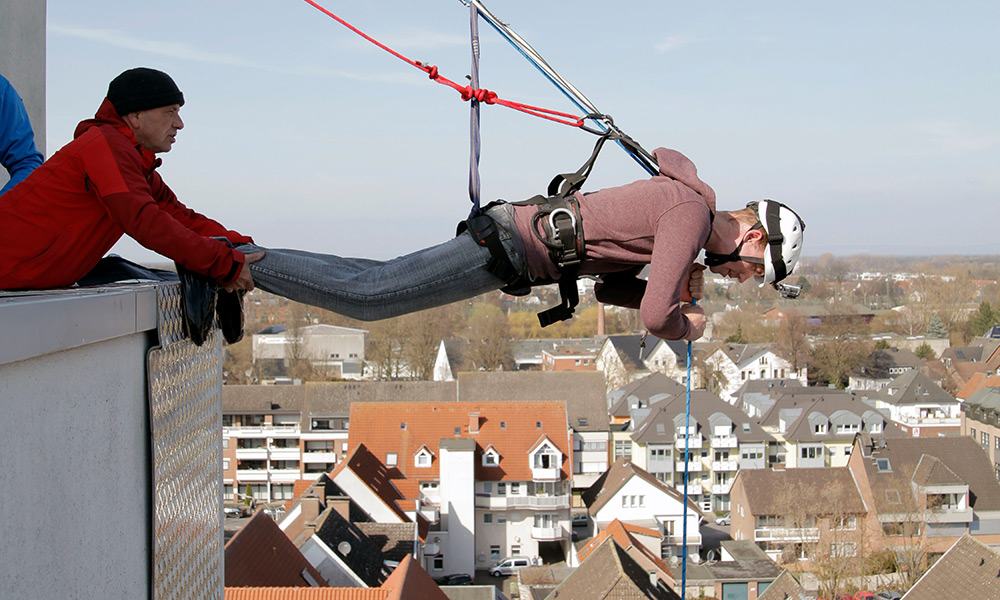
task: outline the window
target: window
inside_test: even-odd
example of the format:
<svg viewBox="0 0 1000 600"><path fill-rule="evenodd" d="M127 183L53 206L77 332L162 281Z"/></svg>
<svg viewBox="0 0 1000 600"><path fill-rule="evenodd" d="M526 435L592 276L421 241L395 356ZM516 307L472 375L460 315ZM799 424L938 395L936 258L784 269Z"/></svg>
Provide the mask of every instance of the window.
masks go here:
<svg viewBox="0 0 1000 600"><path fill-rule="evenodd" d="M397 458L398 458L396 453L386 453L386 466L392 467L397 465Z"/></svg>
<svg viewBox="0 0 1000 600"><path fill-rule="evenodd" d="M541 428L542 426L542 422L537 420L535 424L536 428Z"/></svg>
<svg viewBox="0 0 1000 600"><path fill-rule="evenodd" d="M802 459L813 459L822 458L823 454L823 447L802 447L800 451Z"/></svg>
<svg viewBox="0 0 1000 600"><path fill-rule="evenodd" d="M498 561L500 558L500 545L490 545L490 557L491 561Z"/></svg>
<svg viewBox="0 0 1000 600"><path fill-rule="evenodd" d="M429 467L431 464L431 456L426 451L422 451L417 454L415 462L416 466L421 467Z"/></svg>
<svg viewBox="0 0 1000 600"><path fill-rule="evenodd" d="M510 494L513 495L519 495L520 493L520 483L518 482L512 482L510 485Z"/></svg>
<svg viewBox="0 0 1000 600"><path fill-rule="evenodd" d="M883 425L882 422L879 421L871 423L870 432L873 433L881 433Z"/></svg>
<svg viewBox="0 0 1000 600"><path fill-rule="evenodd" d="M497 514L496 516L496 520L495 522L499 524L505 524L507 520L505 515L503 514Z"/></svg>
<svg viewBox="0 0 1000 600"><path fill-rule="evenodd" d="M877 472L891 472L891 467L889 459L885 458L877 458L876 461Z"/></svg>
<svg viewBox="0 0 1000 600"><path fill-rule="evenodd" d="M230 460L228 459L223 459L223 469L225 470L229 470L230 466Z"/></svg>
<svg viewBox="0 0 1000 600"><path fill-rule="evenodd" d="M229 446L229 439L228 437L224 437L223 440L223 448L228 448Z"/></svg>
<svg viewBox="0 0 1000 600"><path fill-rule="evenodd" d="M514 555L520 554L521 550L521 546L519 544L515 544L511 546L511 554Z"/></svg>
<svg viewBox="0 0 1000 600"><path fill-rule="evenodd" d="M974 428L970 428L971 437L974 439L976 438L976 429Z"/></svg>
<svg viewBox="0 0 1000 600"><path fill-rule="evenodd" d="M743 432L750 432L751 430L750 424L747 422L743 423L741 427Z"/></svg>
<svg viewBox="0 0 1000 600"><path fill-rule="evenodd" d="M844 516L836 519L835 526L836 529L847 530L855 530L857 526L857 521L856 516Z"/></svg>
<svg viewBox="0 0 1000 600"><path fill-rule="evenodd" d="M827 431L827 427L826 423L816 423L814 426L814 433L819 434L825 434Z"/></svg>
<svg viewBox="0 0 1000 600"><path fill-rule="evenodd" d="M984 450L989 448L990 435L986 432L981 432L981 444Z"/></svg>
<svg viewBox="0 0 1000 600"><path fill-rule="evenodd" d="M293 484L272 484L272 500L285 500L292 499L293 495Z"/></svg>
<svg viewBox="0 0 1000 600"><path fill-rule="evenodd" d="M483 513L483 521L485 524L489 524L493 523L493 517L492 513Z"/></svg>
<svg viewBox="0 0 1000 600"><path fill-rule="evenodd" d="M434 491L438 489L438 484L435 480L430 482L420 482L420 490L423 492L427 492Z"/></svg>
<svg viewBox="0 0 1000 600"><path fill-rule="evenodd" d="M401 430L405 430L407 429L407 425L406 422L401 422L400 424L400 428Z"/></svg>
<svg viewBox="0 0 1000 600"><path fill-rule="evenodd" d="M507 427L506 421L500 421L500 428L502 429L506 429Z"/></svg>
<svg viewBox="0 0 1000 600"><path fill-rule="evenodd" d="M853 557L857 555L857 547L855 543L851 542L847 542L843 543L831 543L831 554L836 557Z"/></svg>
<svg viewBox="0 0 1000 600"><path fill-rule="evenodd" d="M622 501L622 507L624 508L628 507L628 497L627 495L623 495L621 499Z"/></svg>
<svg viewBox="0 0 1000 600"><path fill-rule="evenodd" d="M616 440L614 443L614 459L623 458L631 458L632 454L632 445L631 440Z"/></svg>
<svg viewBox="0 0 1000 600"><path fill-rule="evenodd" d="M491 449L484 453L482 459L482 464L485 466L489 466L494 467L498 465L498 460L499 456L495 451Z"/></svg>
<svg viewBox="0 0 1000 600"><path fill-rule="evenodd" d="M444 564L443 557L438 556L433 559L433 564L432 568L436 571L440 571L444 569Z"/></svg>
<svg viewBox="0 0 1000 600"><path fill-rule="evenodd" d="M644 499L644 495L639 495L638 498L638 507L644 507L645 505Z"/></svg>
<svg viewBox="0 0 1000 600"><path fill-rule="evenodd" d="M483 482L482 485L483 492L487 494L491 494L492 492L493 487L492 482L486 481L488 482Z"/></svg>
<svg viewBox="0 0 1000 600"><path fill-rule="evenodd" d="M763 454L762 450L756 449L745 449L741 451L741 460L759 460L763 459Z"/></svg>
<svg viewBox="0 0 1000 600"><path fill-rule="evenodd" d="M853 447L847 446L846 445L843 449L843 454L846 456L850 456L852 448Z"/></svg>
<svg viewBox="0 0 1000 600"><path fill-rule="evenodd" d="M224 484L223 495L224 499L229 499L233 498L234 494L234 484Z"/></svg>
<svg viewBox="0 0 1000 600"><path fill-rule="evenodd" d="M498 495L502 496L506 495L506 483L504 482L498 482L497 485L497 491Z"/></svg>
<svg viewBox="0 0 1000 600"><path fill-rule="evenodd" d="M230 414L224 414L222 417L222 425L225 427L232 427L234 422L234 416Z"/></svg>

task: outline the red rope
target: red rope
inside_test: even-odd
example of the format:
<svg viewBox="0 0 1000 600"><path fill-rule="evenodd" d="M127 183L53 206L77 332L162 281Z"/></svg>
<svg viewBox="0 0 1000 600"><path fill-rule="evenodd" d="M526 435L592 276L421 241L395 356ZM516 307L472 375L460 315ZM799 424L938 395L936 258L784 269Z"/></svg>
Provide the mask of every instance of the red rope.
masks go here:
<svg viewBox="0 0 1000 600"><path fill-rule="evenodd" d="M438 83L450 87L459 93L463 101L469 101L473 99L485 104L494 104L504 106L524 113L551 121L577 127L583 127L584 119L576 115L501 98L494 92L484 88L473 88L468 85L462 86L440 74L437 67L413 60L407 57L375 39L324 7L314 0L303 0L308 4L371 43L399 59L427 73L430 79Z"/></svg>

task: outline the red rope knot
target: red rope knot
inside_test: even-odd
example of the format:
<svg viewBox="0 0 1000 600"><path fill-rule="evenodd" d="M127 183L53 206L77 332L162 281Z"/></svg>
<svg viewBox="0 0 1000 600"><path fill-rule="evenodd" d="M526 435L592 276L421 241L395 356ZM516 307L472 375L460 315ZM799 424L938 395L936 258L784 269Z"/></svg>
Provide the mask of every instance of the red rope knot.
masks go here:
<svg viewBox="0 0 1000 600"><path fill-rule="evenodd" d="M464 101L468 101L474 99L482 103L489 104L494 104L498 98L498 95L494 92L484 88L473 88L470 86L466 86L460 90L461 97Z"/></svg>
<svg viewBox="0 0 1000 600"><path fill-rule="evenodd" d="M415 65L422 70L427 73L430 79L435 80L439 78L439 71L437 66L425 64L419 61L415 61Z"/></svg>

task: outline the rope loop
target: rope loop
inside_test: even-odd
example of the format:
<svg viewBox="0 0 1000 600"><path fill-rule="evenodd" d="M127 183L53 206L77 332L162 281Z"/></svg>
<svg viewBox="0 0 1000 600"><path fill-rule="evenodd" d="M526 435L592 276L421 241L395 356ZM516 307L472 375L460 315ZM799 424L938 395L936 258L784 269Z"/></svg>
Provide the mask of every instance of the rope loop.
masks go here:
<svg viewBox="0 0 1000 600"><path fill-rule="evenodd" d="M487 104L495 104L498 99L498 95L493 91L483 88L472 88L472 86L466 86L459 90L462 100L469 101L473 99L479 102Z"/></svg>

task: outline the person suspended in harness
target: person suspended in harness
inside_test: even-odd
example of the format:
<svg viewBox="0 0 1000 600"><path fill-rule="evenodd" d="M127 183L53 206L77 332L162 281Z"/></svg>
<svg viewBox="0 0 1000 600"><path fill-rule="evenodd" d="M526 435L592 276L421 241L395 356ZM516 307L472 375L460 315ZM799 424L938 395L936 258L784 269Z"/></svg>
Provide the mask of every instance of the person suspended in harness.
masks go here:
<svg viewBox="0 0 1000 600"><path fill-rule="evenodd" d="M690 302L702 296L704 267L694 262L703 248L710 271L742 282L752 277L776 286L794 270L802 249L803 221L788 206L765 199L734 211L717 211L714 190L698 177L695 165L680 152L660 147L652 153L660 173L625 185L587 193L571 189L582 181L571 175L556 179L548 197L539 196L523 203L493 202L468 221L457 238L387 261L268 247L263 257L249 266L256 286L272 293L364 321L385 319L462 300L499 289L520 295L535 285L559 283L564 303L539 315L543 325L571 317L576 301L576 276L596 276L595 295L603 303L638 309L648 332L663 339L696 339L702 336L706 321L702 308ZM235 248L246 255L266 249L249 243ZM637 276L648 265L648 279Z"/></svg>

